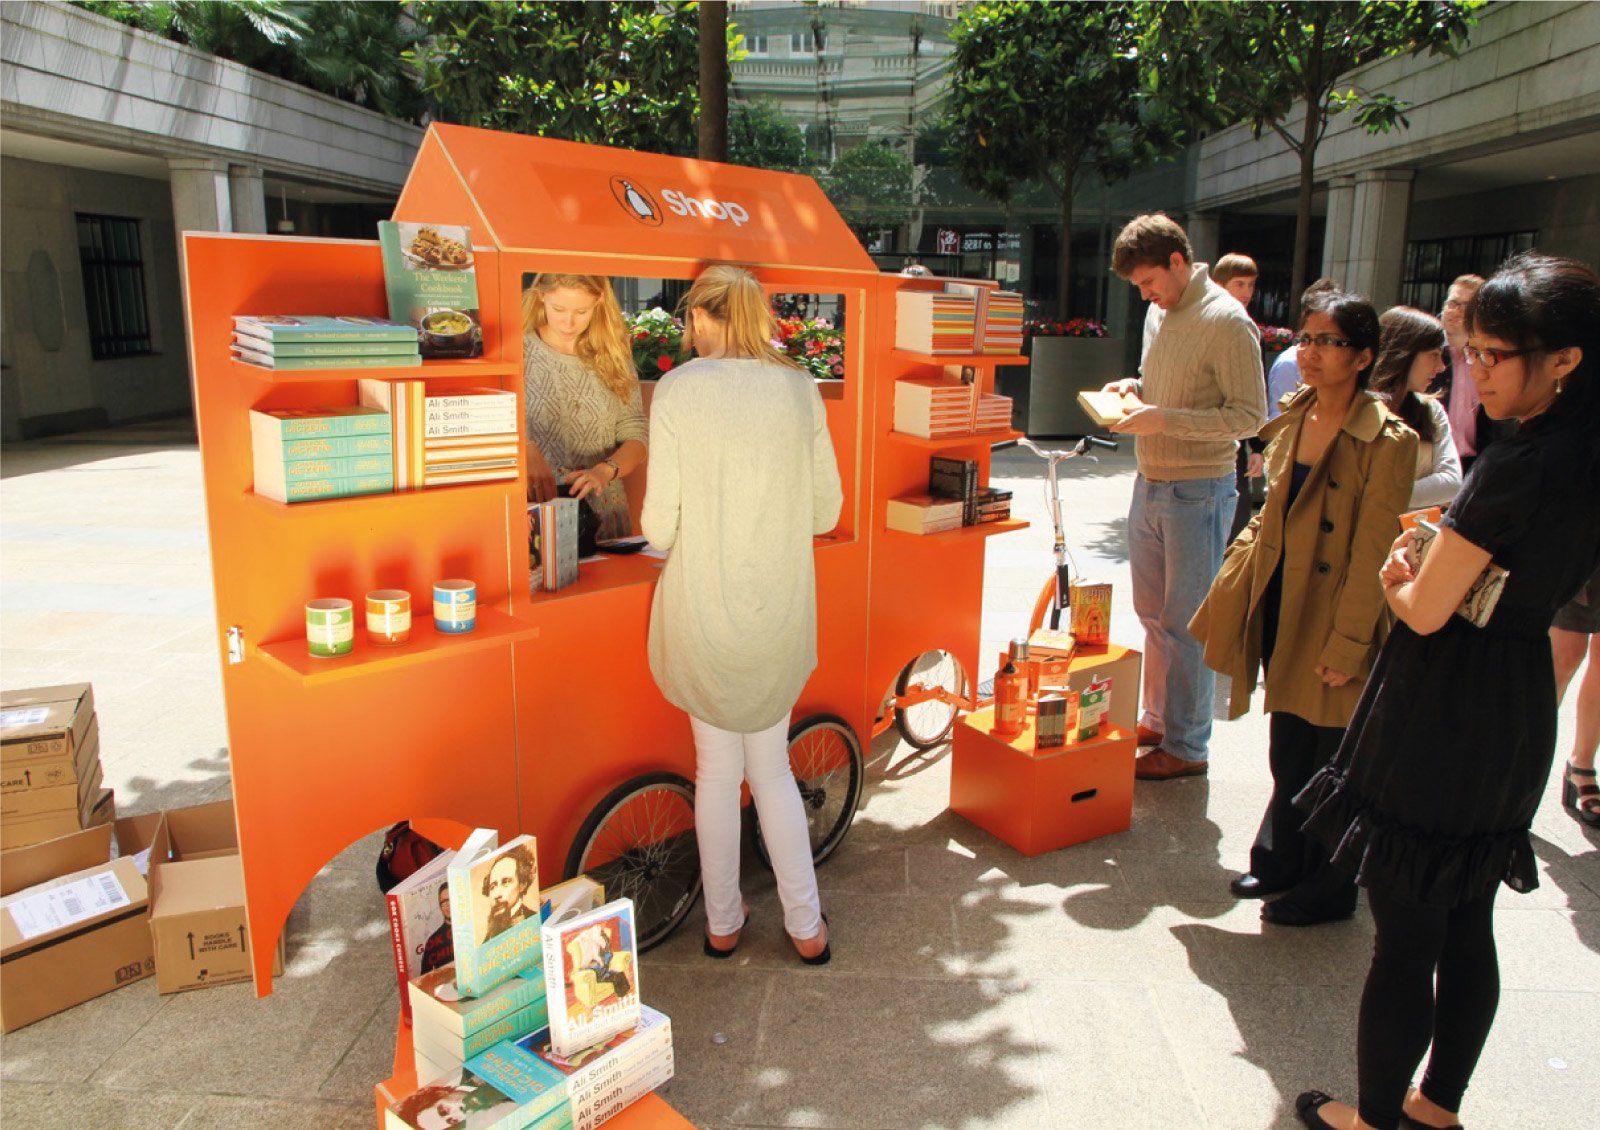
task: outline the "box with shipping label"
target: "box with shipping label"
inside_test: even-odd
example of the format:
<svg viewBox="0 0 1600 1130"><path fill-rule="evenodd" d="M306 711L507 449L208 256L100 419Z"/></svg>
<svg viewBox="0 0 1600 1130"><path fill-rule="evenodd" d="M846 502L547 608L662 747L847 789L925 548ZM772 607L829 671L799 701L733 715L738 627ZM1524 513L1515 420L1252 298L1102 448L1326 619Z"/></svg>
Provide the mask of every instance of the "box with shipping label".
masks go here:
<svg viewBox="0 0 1600 1130"><path fill-rule="evenodd" d="M1034 718L1030 718L1021 733L1009 738L993 734L993 709L985 708L957 718L951 762L950 809L1026 855L1033 856L1128 829L1131 824L1136 743L1133 732L1106 727L1098 738L1057 748L1038 748Z"/></svg>
<svg viewBox="0 0 1600 1130"><path fill-rule="evenodd" d="M114 791L106 788L98 788L84 800L81 807L0 820L0 852L9 852L57 838L82 830L112 823L115 817Z"/></svg>
<svg viewBox="0 0 1600 1130"><path fill-rule="evenodd" d="M99 826L0 855L0 978L0 1031L8 1032L153 974L154 967L148 917L148 889L132 858L110 858L112 828Z"/></svg>
<svg viewBox="0 0 1600 1130"><path fill-rule="evenodd" d="M94 715L92 687L86 683L0 692L0 765L11 771L21 767L74 766L87 738Z"/></svg>
<svg viewBox="0 0 1600 1130"><path fill-rule="evenodd" d="M244 884L232 800L167 811L149 849L150 919L158 992L166 993L249 980L252 976L251 942L245 907ZM272 967L274 974L282 973L282 939Z"/></svg>
<svg viewBox="0 0 1600 1130"><path fill-rule="evenodd" d="M0 795L74 783L81 785L88 778L99 755L99 727L95 715L90 712L82 740L76 740L72 759L54 757L32 758L18 756L13 760L0 762Z"/></svg>

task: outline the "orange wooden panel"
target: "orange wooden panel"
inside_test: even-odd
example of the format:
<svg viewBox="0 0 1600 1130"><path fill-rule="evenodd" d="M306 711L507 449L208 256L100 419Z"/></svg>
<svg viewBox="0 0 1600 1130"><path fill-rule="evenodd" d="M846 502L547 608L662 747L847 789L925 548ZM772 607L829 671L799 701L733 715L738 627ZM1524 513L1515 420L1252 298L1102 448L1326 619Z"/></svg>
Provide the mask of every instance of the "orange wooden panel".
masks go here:
<svg viewBox="0 0 1600 1130"><path fill-rule="evenodd" d="M1131 822L1136 744L1132 732L1110 728L1099 738L1057 750L1034 751L1035 736L1032 718L1020 736L1008 739L992 734L993 710L986 707L956 721L951 769L950 808L1030 857L1129 828Z"/></svg>
<svg viewBox="0 0 1600 1130"><path fill-rule="evenodd" d="M593 260L614 256L639 264L656 259L693 263L714 260L755 264L798 264L876 274L876 267L812 178L709 162L438 123L431 125L395 212L406 219L470 223L501 249L577 251Z"/></svg>

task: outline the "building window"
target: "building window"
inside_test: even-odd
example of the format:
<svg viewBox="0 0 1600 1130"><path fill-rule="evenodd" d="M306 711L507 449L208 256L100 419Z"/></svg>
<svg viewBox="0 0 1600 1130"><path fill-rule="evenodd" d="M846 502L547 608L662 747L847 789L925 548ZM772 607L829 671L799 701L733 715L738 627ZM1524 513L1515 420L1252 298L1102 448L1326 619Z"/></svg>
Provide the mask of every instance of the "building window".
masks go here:
<svg viewBox="0 0 1600 1130"><path fill-rule="evenodd" d="M768 36L764 35L745 35L745 48L748 56L766 56L768 52Z"/></svg>
<svg viewBox="0 0 1600 1130"><path fill-rule="evenodd" d="M1411 242L1407 245L1401 293L1401 302L1428 311L1441 310L1452 280L1464 274L1475 274L1487 277L1507 258L1518 252L1534 248L1537 238L1537 231L1516 232Z"/></svg>
<svg viewBox="0 0 1600 1130"><path fill-rule="evenodd" d="M139 222L133 219L80 213L76 217L92 356L96 360L149 354L153 352L145 293Z"/></svg>
<svg viewBox="0 0 1600 1130"><path fill-rule="evenodd" d="M791 33L789 39L790 55L825 51L827 46L827 32L825 28L815 28L810 31Z"/></svg>

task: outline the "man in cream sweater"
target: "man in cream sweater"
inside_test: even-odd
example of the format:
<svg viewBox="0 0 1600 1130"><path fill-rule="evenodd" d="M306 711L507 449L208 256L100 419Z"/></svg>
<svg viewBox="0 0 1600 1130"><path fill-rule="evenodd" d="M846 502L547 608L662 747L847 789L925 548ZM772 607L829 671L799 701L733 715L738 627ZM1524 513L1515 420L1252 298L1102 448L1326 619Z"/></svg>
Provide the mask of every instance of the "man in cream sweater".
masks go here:
<svg viewBox="0 0 1600 1130"><path fill-rule="evenodd" d="M1156 780L1206 773L1215 676L1204 666L1201 647L1187 627L1219 569L1235 505L1235 442L1257 433L1266 416L1259 332L1243 307L1209 277L1206 265L1196 263L1184 229L1162 214L1134 217L1117 237L1112 267L1151 303L1146 318L1141 376L1109 384L1106 390L1137 394L1145 405L1129 414L1112 430L1134 436L1138 470L1128 521L1133 604L1146 632L1139 741L1155 747L1136 761L1136 776Z"/></svg>

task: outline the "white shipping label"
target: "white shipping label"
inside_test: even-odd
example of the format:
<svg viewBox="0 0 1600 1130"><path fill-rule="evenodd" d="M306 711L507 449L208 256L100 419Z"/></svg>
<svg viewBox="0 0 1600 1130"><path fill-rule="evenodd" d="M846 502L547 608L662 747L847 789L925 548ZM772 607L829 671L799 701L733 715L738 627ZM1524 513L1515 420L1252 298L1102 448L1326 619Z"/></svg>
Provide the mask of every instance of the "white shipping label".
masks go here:
<svg viewBox="0 0 1600 1130"><path fill-rule="evenodd" d="M70 926L119 908L131 905L131 900L113 873L106 872L15 900L6 907L23 938L30 939Z"/></svg>
<svg viewBox="0 0 1600 1130"><path fill-rule="evenodd" d="M48 715L50 709L44 705L0 711L0 729L7 729L35 725L42 723Z"/></svg>

